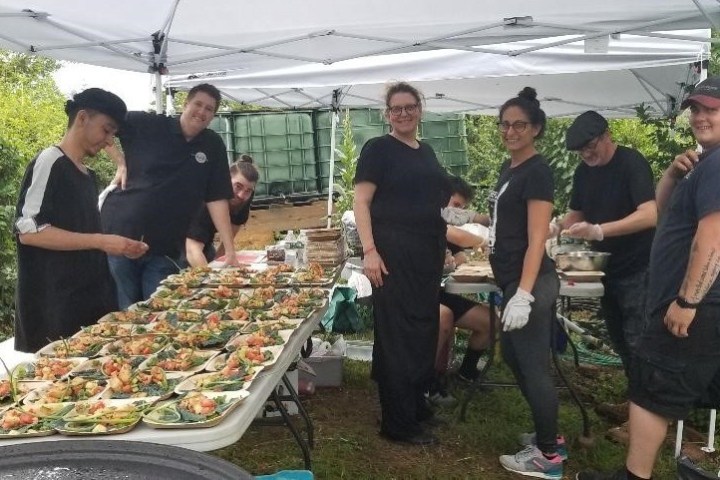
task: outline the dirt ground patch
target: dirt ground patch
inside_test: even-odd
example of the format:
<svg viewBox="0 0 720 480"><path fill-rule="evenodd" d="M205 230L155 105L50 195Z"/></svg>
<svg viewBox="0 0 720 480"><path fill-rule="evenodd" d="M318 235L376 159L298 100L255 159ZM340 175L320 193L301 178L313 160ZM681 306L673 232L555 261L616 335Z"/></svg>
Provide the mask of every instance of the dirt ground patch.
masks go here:
<svg viewBox="0 0 720 480"><path fill-rule="evenodd" d="M274 233L290 229L297 230L303 228L317 228L326 226L326 213L327 205L326 201L318 200L309 205L300 206L286 205L273 205L267 209L257 209L251 210L250 218L247 223L235 238L235 244L238 249L261 249L270 244L274 243Z"/></svg>

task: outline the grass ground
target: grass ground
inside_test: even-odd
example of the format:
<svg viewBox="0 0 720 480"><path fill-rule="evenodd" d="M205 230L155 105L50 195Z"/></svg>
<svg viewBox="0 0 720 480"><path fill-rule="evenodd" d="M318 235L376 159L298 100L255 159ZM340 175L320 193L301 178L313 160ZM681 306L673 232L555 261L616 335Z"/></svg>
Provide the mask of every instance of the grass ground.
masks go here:
<svg viewBox="0 0 720 480"><path fill-rule="evenodd" d="M317 442L312 454L315 479L511 479L523 478L502 469L496 458L502 454L513 453L519 449L516 440L517 434L532 429L528 409L516 388L492 389L477 394L469 406L466 423L458 420L459 408L441 410L437 413L449 422L436 430L442 445L428 448L400 446L383 440L377 435L379 411L375 387L369 378L369 363L345 360L343 387L318 389L314 395L304 398L304 403L314 421ZM577 441L583 429L579 412L566 393L561 393L560 430L569 441L570 459L566 464L564 478L571 479L578 470L587 468L610 469L623 464L625 448L604 438L604 432L611 426L593 413L592 402L602 400L619 400L617 392L622 391L623 375L618 368L606 368L581 374L567 364L564 368L585 399L594 435L594 446L585 449ZM288 430L275 427L251 427L239 442L215 453L255 474L270 473L285 469L302 469L302 457ZM660 480L673 479L672 452L666 447L654 478ZM492 378L509 379L509 374L501 365L492 369ZM464 392L456 389L453 393L459 396Z"/></svg>

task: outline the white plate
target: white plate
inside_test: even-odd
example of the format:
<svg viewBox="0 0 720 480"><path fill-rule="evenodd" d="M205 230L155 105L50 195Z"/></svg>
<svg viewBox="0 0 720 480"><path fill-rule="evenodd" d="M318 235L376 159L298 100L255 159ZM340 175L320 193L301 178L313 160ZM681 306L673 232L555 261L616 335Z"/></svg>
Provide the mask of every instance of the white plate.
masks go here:
<svg viewBox="0 0 720 480"><path fill-rule="evenodd" d="M241 334L233 338L225 345L228 350L233 350L237 349L241 345L245 345L247 341L251 336L255 335L254 333L249 334ZM283 341L280 345L284 345L288 341L294 330L279 330L277 332L280 337ZM265 345L268 346L275 346L273 345Z"/></svg>
<svg viewBox="0 0 720 480"><path fill-rule="evenodd" d="M40 360L40 359L30 362L23 362L17 365L12 371L14 377L24 381L53 381L63 379L70 375L73 369L88 359L85 357L74 357L66 358L40 357L50 362L58 362L67 363L70 368L68 372L64 374L51 379L38 379L34 377L19 376L19 369L25 369L26 372L36 369L36 365Z"/></svg>
<svg viewBox="0 0 720 480"><path fill-rule="evenodd" d="M32 391L23 399L22 403L28 405L34 405L48 403L59 403L57 402L51 402L43 401L43 395L56 384L68 382L70 380L61 380L61 381L52 383ZM105 381L103 380L96 380L102 388L99 392L83 400L93 400L99 398L106 388ZM75 402L79 400L68 399L61 403Z"/></svg>
<svg viewBox="0 0 720 480"><path fill-rule="evenodd" d="M97 371L99 376L100 375L106 378L110 376L107 373L103 372L101 368L105 362L115 357L120 357L120 355L108 355L86 360L73 369L70 374L74 376L82 376L82 372L90 371ZM132 356L123 358L134 360L133 362L140 366L140 359L146 358L142 356ZM92 373L88 375L96 375Z"/></svg>
<svg viewBox="0 0 720 480"><path fill-rule="evenodd" d="M206 366L206 370L213 372L221 370L225 365L229 357L235 354L236 350L235 351L217 356L209 361ZM276 362L283 349L283 345L276 345L278 346L264 347L259 348L263 352L270 352L272 355L272 359L259 363L266 368L268 368Z"/></svg>
<svg viewBox="0 0 720 480"><path fill-rule="evenodd" d="M152 428L165 429L205 428L214 426L219 423L250 394L247 390L239 390L237 391L214 392L212 391L200 391L196 393L215 400L221 397L225 397L226 401L232 404L219 415L208 420L204 420L188 422L161 422L153 419L153 412L172 404L178 404L181 399L177 399L166 402L162 402L144 414L142 422Z"/></svg>
<svg viewBox="0 0 720 480"><path fill-rule="evenodd" d="M168 386L168 390L159 395L148 396L148 395L142 392L138 392L134 394L135 396L124 398L120 396L120 397L114 399L150 399L159 400L167 398L172 395L175 389L188 375L188 373L182 372L165 372L165 379L174 383ZM110 386L113 379L108 379L108 388L102 393L101 398L112 399L114 395L121 395L121 392L114 392ZM146 370L144 373L148 373Z"/></svg>
<svg viewBox="0 0 720 480"><path fill-rule="evenodd" d="M219 376L219 372L212 372L210 373L204 373L196 374L187 378L175 388L175 392L179 394L193 390L204 390L217 391L200 384L203 381L211 377ZM228 390L221 390L224 391L228 391L247 390L252 381L263 368L262 366L253 367L252 372L249 376L251 377L250 379L245 381L241 386L239 385Z"/></svg>
<svg viewBox="0 0 720 480"><path fill-rule="evenodd" d="M83 402L77 402L72 410L63 416L63 422L56 427L56 430L63 435L76 436L89 436L119 434L132 430L141 420L143 411L150 407L158 399L154 397L147 398L125 399L106 399ZM67 425L82 419L87 418L88 414L79 414L78 410L88 406L93 405L101 401L105 408L112 410L130 405L136 404L136 416L132 423L119 427L106 426L107 430L93 431L80 431L73 429L66 429ZM87 423L99 423L91 421Z"/></svg>
<svg viewBox="0 0 720 480"><path fill-rule="evenodd" d="M195 349L194 354L205 359L202 363L188 370L167 370L165 371L172 372L180 371L186 373L196 373L205 369L207 364L216 356L220 353L220 350L199 350ZM168 347L159 352L148 357L145 361L140 364L139 369L147 369L155 365L159 357L158 356L168 352L176 351L178 350L172 347Z"/></svg>
<svg viewBox="0 0 720 480"><path fill-rule="evenodd" d="M39 350L36 355L41 356L49 356L63 358L94 357L100 355L105 345L113 340L111 338L96 337L97 341L103 345L96 351L87 350L83 351L78 351L76 355L69 355L65 356L59 355L56 351L57 347L64 345L65 342L72 342L78 339L59 340L52 342Z"/></svg>

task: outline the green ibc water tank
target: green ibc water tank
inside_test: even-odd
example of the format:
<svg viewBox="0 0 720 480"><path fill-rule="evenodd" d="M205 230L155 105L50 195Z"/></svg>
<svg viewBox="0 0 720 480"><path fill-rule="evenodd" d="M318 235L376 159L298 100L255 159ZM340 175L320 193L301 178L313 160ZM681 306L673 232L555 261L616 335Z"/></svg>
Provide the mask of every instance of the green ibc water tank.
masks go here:
<svg viewBox="0 0 720 480"><path fill-rule="evenodd" d="M234 150L237 154L246 153L253 157L260 173L260 178L256 188L256 197L301 194L317 192L315 160L315 147L311 112L263 112L259 113L233 113L234 133Z"/></svg>

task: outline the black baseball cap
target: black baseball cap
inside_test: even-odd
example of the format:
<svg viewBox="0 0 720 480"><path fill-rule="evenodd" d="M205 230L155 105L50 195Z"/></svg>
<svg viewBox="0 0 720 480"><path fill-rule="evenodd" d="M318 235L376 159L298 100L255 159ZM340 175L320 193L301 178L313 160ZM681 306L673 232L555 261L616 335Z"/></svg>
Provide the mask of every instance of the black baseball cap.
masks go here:
<svg viewBox="0 0 720 480"><path fill-rule="evenodd" d="M691 103L696 102L708 108L720 108L720 77L717 76L708 78L695 86L692 92L681 104L681 110L689 107Z"/></svg>
<svg viewBox="0 0 720 480"><path fill-rule="evenodd" d="M608 122L604 117L595 111L586 111L575 119L566 132L566 148L571 151L580 150L592 140L598 137L608 129Z"/></svg>
<svg viewBox="0 0 720 480"><path fill-rule="evenodd" d="M83 109L93 110L108 116L116 122L121 129L126 119L127 109L126 105L122 99L113 93L99 88L90 88L74 95L73 99L66 102L66 113L70 114Z"/></svg>

